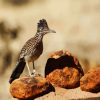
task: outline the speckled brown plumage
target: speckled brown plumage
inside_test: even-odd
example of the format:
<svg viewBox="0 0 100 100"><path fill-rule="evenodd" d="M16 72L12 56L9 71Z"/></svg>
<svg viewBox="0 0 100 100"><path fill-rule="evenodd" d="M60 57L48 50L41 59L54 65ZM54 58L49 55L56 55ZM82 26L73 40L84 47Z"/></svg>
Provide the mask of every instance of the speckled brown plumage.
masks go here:
<svg viewBox="0 0 100 100"><path fill-rule="evenodd" d="M51 32L54 33L56 32L54 31L49 29L49 28L45 19L41 19L43 20L40 20L37 26L37 31L34 37L30 39L26 42L22 48L20 53L18 62L17 62L16 66L11 75L9 82L11 83L14 79L18 78L23 71L23 70L25 66L26 65L28 69L29 73L30 77L31 76L31 72L29 68L29 64L27 63L32 62L34 66L34 62L34 61L39 58L40 54L41 55L43 51L43 44L42 40L44 35ZM34 75L36 72L34 67L33 65L33 70L34 68L33 73Z"/></svg>

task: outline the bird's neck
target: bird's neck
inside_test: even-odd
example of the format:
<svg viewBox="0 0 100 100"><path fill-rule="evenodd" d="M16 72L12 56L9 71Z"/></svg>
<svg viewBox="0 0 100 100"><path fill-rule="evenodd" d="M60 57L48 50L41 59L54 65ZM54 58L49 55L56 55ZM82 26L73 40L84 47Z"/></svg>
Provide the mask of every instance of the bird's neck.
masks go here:
<svg viewBox="0 0 100 100"><path fill-rule="evenodd" d="M42 41L43 37L43 34L39 32L38 31L35 35L36 40L41 41Z"/></svg>

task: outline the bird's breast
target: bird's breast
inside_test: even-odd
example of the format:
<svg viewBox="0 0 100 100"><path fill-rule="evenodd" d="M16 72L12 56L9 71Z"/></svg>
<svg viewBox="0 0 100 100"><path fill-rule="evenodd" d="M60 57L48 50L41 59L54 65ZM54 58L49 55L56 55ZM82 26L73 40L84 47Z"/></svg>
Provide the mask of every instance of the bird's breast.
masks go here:
<svg viewBox="0 0 100 100"><path fill-rule="evenodd" d="M40 54L41 55L43 51L43 43L41 41L37 46L31 57L32 62L33 61L39 58Z"/></svg>

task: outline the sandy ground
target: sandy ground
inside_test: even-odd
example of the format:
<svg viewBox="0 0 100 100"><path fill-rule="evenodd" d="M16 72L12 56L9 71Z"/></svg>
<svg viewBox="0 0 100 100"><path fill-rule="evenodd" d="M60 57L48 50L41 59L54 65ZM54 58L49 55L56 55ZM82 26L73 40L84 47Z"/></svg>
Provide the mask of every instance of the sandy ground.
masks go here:
<svg viewBox="0 0 100 100"><path fill-rule="evenodd" d="M100 100L100 92L98 93L93 93L82 91L81 92L80 88L72 89L65 89L56 87L56 92L51 92L45 95L35 99L36 100ZM13 99L13 98L10 100L16 100L18 99Z"/></svg>

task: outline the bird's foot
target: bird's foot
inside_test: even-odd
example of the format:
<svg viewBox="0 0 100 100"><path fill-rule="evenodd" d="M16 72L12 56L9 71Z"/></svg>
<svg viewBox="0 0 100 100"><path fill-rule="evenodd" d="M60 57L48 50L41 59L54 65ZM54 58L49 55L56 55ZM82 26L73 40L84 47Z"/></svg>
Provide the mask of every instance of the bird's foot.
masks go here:
<svg viewBox="0 0 100 100"><path fill-rule="evenodd" d="M35 70L34 69L31 75L31 77L40 76L42 76Z"/></svg>

